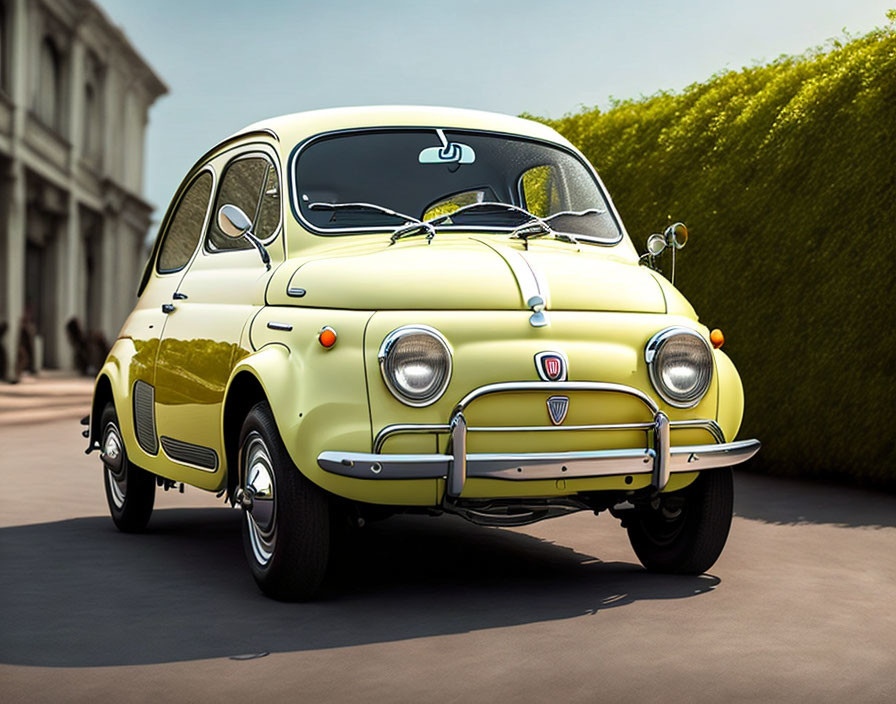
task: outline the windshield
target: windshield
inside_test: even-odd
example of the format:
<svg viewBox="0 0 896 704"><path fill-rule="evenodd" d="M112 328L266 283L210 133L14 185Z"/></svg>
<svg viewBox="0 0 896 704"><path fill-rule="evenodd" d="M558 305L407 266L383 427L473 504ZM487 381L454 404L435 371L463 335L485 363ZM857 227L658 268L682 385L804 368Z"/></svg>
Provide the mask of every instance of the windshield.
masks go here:
<svg viewBox="0 0 896 704"><path fill-rule="evenodd" d="M501 203L519 207L542 219L556 214L589 212L587 217L560 217L552 226L577 237L615 244L622 234L590 169L578 157L558 146L508 135L458 130L417 129L350 131L318 138L297 151L293 167L293 202L303 221L319 234L351 234L367 232L389 232L407 224L409 219L430 220L479 203ZM501 208L473 208L466 217L437 219L439 230L509 231L528 219Z"/></svg>

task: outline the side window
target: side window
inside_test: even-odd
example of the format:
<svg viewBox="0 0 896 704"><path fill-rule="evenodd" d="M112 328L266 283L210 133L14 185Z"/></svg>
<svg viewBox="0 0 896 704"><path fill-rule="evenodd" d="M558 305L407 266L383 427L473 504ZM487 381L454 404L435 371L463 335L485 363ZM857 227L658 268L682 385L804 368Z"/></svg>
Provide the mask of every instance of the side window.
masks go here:
<svg viewBox="0 0 896 704"><path fill-rule="evenodd" d="M204 171L188 186L176 208L169 225L162 244L157 266L158 273L170 273L182 269L187 263L195 250L201 236L210 199L213 179L209 171Z"/></svg>
<svg viewBox="0 0 896 704"><path fill-rule="evenodd" d="M239 157L229 163L223 174L214 207L206 247L212 251L242 249L252 249L252 244L244 238L232 239L223 234L218 227L216 216L219 209L226 204L234 205L242 209L253 222L253 233L260 239L264 240L273 235L280 223L280 201L279 182L275 168L267 158L255 155L247 157Z"/></svg>
<svg viewBox="0 0 896 704"><path fill-rule="evenodd" d="M531 168L524 172L520 179L520 189L523 202L523 207L533 214L539 217L545 217L564 209L557 181L557 174L552 166L544 165Z"/></svg>

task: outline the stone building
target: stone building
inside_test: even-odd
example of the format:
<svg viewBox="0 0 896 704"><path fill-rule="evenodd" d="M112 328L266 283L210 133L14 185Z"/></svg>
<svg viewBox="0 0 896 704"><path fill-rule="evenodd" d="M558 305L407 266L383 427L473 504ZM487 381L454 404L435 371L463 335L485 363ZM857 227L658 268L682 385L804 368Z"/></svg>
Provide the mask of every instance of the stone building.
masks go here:
<svg viewBox="0 0 896 704"><path fill-rule="evenodd" d="M7 324L2 340L6 361L0 377L12 379L23 319L36 334L35 357L44 368L67 369L73 367L73 350L64 332L67 321L75 317L86 330L99 331L111 341L134 303L134 294L144 262L144 244L153 208L143 199L144 139L149 107L168 89L104 12L89 0L0 0L0 328Z"/></svg>

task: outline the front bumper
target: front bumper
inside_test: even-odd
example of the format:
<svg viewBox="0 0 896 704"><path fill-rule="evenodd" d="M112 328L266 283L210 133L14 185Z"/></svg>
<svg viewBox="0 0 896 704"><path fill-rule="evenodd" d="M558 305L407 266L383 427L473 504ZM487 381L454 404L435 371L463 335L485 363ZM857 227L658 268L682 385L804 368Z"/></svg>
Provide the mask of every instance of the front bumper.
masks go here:
<svg viewBox="0 0 896 704"><path fill-rule="evenodd" d="M660 491L665 488L672 473L697 471L734 465L750 459L760 448L759 440L745 440L737 442L671 447L670 428L703 427L719 439L723 439L714 421L671 421L646 394L632 387L601 382L506 382L481 387L468 394L455 408L448 424L402 425L384 427L375 440L373 453L325 451L318 456L318 464L324 471L348 477L372 480L383 479L423 479L446 478L446 492L452 497L460 497L466 478L486 478L516 481L552 479L591 478L619 475L651 474L651 486ZM490 394L520 391L555 393L565 391L587 391L621 393L637 398L653 413L653 420L649 422L601 425L513 427L468 427L463 413L472 401ZM627 430L633 429L652 431L653 447L569 452L508 454L496 453L466 453L468 432L534 431ZM378 451L388 436L404 433L446 433L451 433L450 454L382 454Z"/></svg>

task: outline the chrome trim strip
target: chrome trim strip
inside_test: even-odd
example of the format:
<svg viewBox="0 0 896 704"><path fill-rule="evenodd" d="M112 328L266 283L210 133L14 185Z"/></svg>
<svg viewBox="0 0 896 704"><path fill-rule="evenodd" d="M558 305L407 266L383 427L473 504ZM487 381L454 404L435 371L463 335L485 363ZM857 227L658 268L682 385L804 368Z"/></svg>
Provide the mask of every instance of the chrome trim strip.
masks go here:
<svg viewBox="0 0 896 704"><path fill-rule="evenodd" d="M601 431L634 430L648 431L655 428L655 421L630 423L578 425L548 426L467 426L467 432L537 432L560 431ZM373 445L373 453L380 454L384 444L391 436L405 434L437 434L450 432L451 426L447 424L397 424L386 426L377 433ZM682 430L686 429L703 430L709 432L717 443L725 443L725 438L715 420L680 420L669 422L671 430Z"/></svg>
<svg viewBox="0 0 896 704"><path fill-rule="evenodd" d="M705 430L711 434L718 444L722 444L726 442L724 434L718 423L714 420L680 420L676 421L670 421L671 430L680 429L694 429Z"/></svg>
<svg viewBox="0 0 896 704"><path fill-rule="evenodd" d="M504 454L484 453L466 455L464 465L466 478L487 478L517 481L545 479L591 478L620 475L653 474L657 454L653 449L634 448L577 452ZM446 454L383 454L324 451L318 455L318 464L324 471L348 477L366 479L425 479L448 478L453 490L458 486L450 480L458 478L458 474L448 477L454 466L454 456ZM668 475L730 466L744 462L754 456L761 446L759 441L753 439L718 445L697 445L668 448Z"/></svg>
<svg viewBox="0 0 896 704"><path fill-rule="evenodd" d="M455 408L454 413L462 412L476 399L496 393L522 391L539 391L550 393L565 391L595 391L620 393L632 396L638 399L655 415L659 410L658 405L648 396L639 390L632 387L614 383L606 382L572 381L558 382L530 381L519 381L517 382L502 382L485 385L474 390L461 399Z"/></svg>
<svg viewBox="0 0 896 704"><path fill-rule="evenodd" d="M381 429L376 436L373 445L373 452L379 455L386 440L393 435L406 434L448 433L451 429L450 424L396 424L387 426Z"/></svg>

